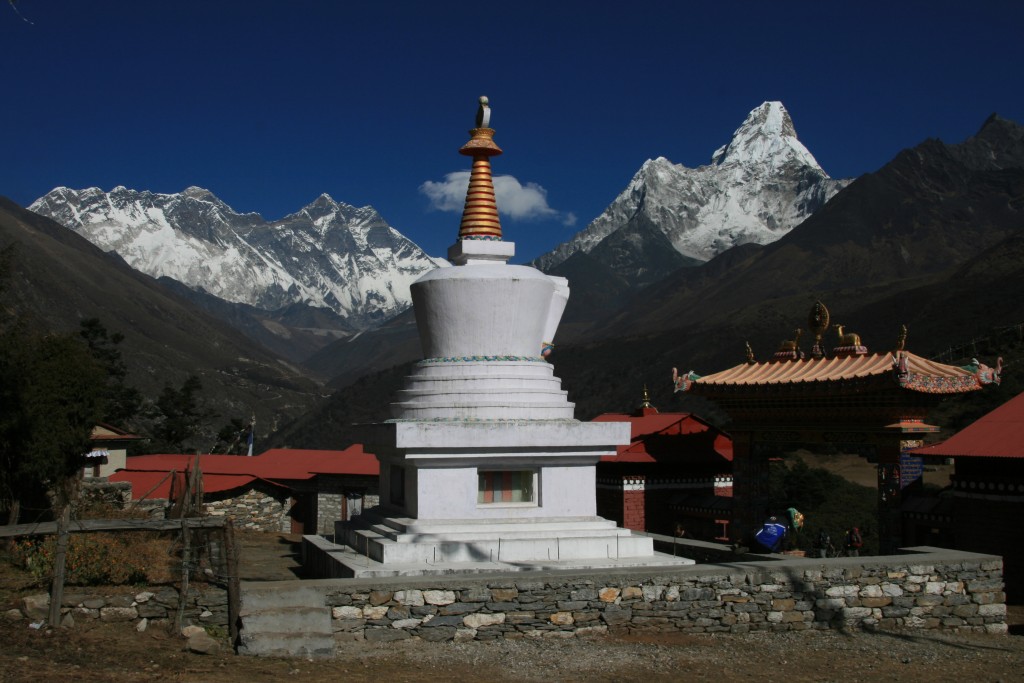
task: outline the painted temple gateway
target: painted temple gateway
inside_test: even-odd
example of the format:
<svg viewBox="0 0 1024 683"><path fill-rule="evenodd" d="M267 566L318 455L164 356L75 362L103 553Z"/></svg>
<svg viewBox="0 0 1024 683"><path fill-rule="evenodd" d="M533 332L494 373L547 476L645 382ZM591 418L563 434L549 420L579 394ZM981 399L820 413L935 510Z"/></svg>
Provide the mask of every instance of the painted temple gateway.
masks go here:
<svg viewBox="0 0 1024 683"><path fill-rule="evenodd" d="M364 441L381 463L380 505L336 526L335 545L311 538L335 564L323 575L364 577L563 568L629 567L692 564L691 560L655 553L652 539L619 527L596 514L596 465L601 456L614 455L618 445L630 443L630 424L581 422L547 359L569 292L567 281L528 267L506 263L514 254L514 244L503 240L492 180L490 158L502 153L493 139L487 98L482 98L475 127L460 153L472 158L472 171L457 240L448 250L450 265L427 273L412 285L412 298L424 359L418 362L391 406L392 420L365 427Z"/></svg>
<svg viewBox="0 0 1024 683"><path fill-rule="evenodd" d="M746 363L704 377L691 372L681 375L673 368L674 389L703 396L717 403L733 420L728 429L733 439L733 521L730 534L735 541L743 542L773 509L768 490L768 460L798 448L826 447L860 455L877 464L878 482L878 530L881 553L894 552L901 544L901 508L904 490L921 476L921 459L906 452L923 445L925 436L939 431L938 427L924 423L929 410L949 396L978 390L999 382L1000 367L992 368L975 361L970 366L952 366L932 361L905 350L907 331L903 326L891 350L871 353L857 334L845 332L842 325L830 326L830 311L819 301L813 305L807 323L814 340L808 355L798 345L802 330L797 329L794 339L785 341L769 360L757 361L748 343ZM835 328L837 344L830 351L826 349L825 334Z"/></svg>

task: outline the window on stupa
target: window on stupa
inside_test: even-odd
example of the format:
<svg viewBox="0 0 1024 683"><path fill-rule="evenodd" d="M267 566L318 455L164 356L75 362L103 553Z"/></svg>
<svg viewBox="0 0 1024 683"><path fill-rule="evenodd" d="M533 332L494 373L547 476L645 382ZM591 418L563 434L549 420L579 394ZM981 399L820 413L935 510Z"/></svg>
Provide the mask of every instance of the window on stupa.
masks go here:
<svg viewBox="0 0 1024 683"><path fill-rule="evenodd" d="M501 471L478 471L478 504L527 503L536 503L535 495L537 472L533 470L505 470Z"/></svg>

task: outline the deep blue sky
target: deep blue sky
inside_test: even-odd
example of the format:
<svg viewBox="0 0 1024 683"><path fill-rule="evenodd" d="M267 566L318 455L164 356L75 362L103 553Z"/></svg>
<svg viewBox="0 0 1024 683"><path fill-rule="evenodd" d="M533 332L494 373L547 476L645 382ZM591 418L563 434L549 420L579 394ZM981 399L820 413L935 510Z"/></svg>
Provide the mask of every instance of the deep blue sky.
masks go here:
<svg viewBox="0 0 1024 683"><path fill-rule="evenodd" d="M239 212L256 211L271 220L296 211L324 192L351 205L372 205L395 227L436 256L455 238L459 215L434 209L421 187L469 166L457 152L472 126L479 94L490 96L496 140L506 153L494 160L494 171L545 189L548 213L532 219L503 218L506 239L517 242L517 262L538 256L584 227L621 191L646 158L662 156L691 167L706 163L756 105L780 99L792 115L798 136L832 177L849 177L878 169L899 151L932 136L954 143L973 135L991 112L1024 123L1024 2L641 2L561 1L502 3L263 0L17 0L22 17L0 2L0 55L3 89L0 111L0 193L24 205L56 186L146 189L174 193L192 184L208 188Z"/></svg>

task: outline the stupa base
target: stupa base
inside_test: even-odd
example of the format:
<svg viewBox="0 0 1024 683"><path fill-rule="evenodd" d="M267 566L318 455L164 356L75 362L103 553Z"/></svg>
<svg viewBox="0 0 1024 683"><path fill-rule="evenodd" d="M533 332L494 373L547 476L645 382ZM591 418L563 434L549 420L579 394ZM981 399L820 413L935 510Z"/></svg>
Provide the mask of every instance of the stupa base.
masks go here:
<svg viewBox="0 0 1024 683"><path fill-rule="evenodd" d="M500 521L468 520L439 520L427 522L405 518L385 517L375 510L369 510L351 522L337 524L336 542L315 536L304 537L304 552L308 568L319 577L373 577L435 575L462 573L497 573L548 570L583 570L640 567L666 567L693 564L692 560L654 552L652 539L615 526L614 522L598 517L550 518Z"/></svg>

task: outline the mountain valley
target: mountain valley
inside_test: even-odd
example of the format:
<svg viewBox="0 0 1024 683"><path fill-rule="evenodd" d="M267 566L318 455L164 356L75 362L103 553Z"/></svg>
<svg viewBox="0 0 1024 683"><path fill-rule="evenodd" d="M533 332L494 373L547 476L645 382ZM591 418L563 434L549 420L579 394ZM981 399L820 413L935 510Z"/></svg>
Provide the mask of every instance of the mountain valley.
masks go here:
<svg viewBox="0 0 1024 683"><path fill-rule="evenodd" d="M938 354L952 344L1024 321L1024 276L1021 246L1024 209L1024 128L993 115L972 138L955 145L931 139L902 152L882 168L850 182L829 179L797 140L785 110L766 103L754 111L708 166L688 170L661 159L649 160L609 208L573 241L534 262L570 279L572 294L552 361L582 420L606 411L634 409L645 384L659 409L694 409L715 418L715 408L672 396L668 378L672 366L705 374L742 362L744 341L763 359L805 322L810 304L819 299L874 351L893 345L901 323L909 327L908 347L921 355ZM179 195L156 195L117 188L110 193L58 189L33 204L122 255L106 254L54 223L6 202L0 212L4 243L19 243L13 294L20 308L33 311L55 329L72 330L81 318L98 315L111 330L122 331L134 381L148 391L199 370L227 417L257 412L258 431L277 445L324 448L345 447L352 422L381 420L410 363L422 355L408 302L408 283L436 263L395 232L370 208L354 209L325 196L288 218L269 223L254 214L236 214L207 192L194 187ZM725 189L700 189L691 176L710 177L717 172L728 178ZM145 261L158 281L129 269L130 256ZM747 177L755 160L761 173L781 173L785 180ZM203 267L182 270L182 254L191 254ZM113 214L133 216L131 225L114 225ZM358 281L359 297L337 288ZM239 279L214 282L219 271ZM213 223L186 221L198 216L214 217Z"/></svg>

